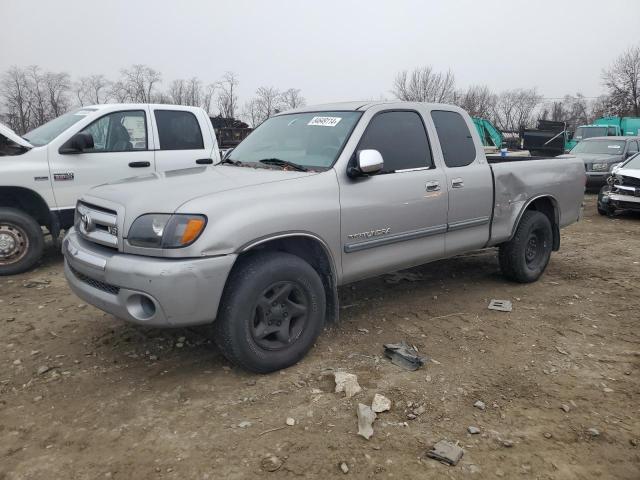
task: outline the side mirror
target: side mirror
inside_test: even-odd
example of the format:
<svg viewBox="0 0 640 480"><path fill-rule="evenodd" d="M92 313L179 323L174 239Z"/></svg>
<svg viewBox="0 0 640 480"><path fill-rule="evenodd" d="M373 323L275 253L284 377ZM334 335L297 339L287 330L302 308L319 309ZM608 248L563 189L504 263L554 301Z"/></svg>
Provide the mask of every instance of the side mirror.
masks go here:
<svg viewBox="0 0 640 480"><path fill-rule="evenodd" d="M93 149L94 147L94 142L93 138L91 134L87 132L80 132L71 137L67 142L60 147L59 152L61 154L75 154L82 153L86 150Z"/></svg>
<svg viewBox="0 0 640 480"><path fill-rule="evenodd" d="M356 153L356 165L349 168L347 173L351 177L366 176L375 174L381 171L384 165L383 158L379 151L372 149L367 149L365 150L361 150Z"/></svg>

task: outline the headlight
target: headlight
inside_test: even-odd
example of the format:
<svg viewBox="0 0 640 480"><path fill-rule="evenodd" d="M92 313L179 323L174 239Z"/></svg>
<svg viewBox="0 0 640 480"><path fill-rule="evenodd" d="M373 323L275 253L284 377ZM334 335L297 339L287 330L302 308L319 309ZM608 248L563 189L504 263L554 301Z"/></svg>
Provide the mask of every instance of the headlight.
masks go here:
<svg viewBox="0 0 640 480"><path fill-rule="evenodd" d="M605 163L593 163L592 166L592 170L595 171L608 171L609 167L609 164Z"/></svg>
<svg viewBox="0 0 640 480"><path fill-rule="evenodd" d="M206 224L206 217L202 215L176 214L172 215L168 214L148 214L140 216L136 219L131 227L127 238L129 243L133 246L152 248L178 248L185 247L195 242L202 232Z"/></svg>

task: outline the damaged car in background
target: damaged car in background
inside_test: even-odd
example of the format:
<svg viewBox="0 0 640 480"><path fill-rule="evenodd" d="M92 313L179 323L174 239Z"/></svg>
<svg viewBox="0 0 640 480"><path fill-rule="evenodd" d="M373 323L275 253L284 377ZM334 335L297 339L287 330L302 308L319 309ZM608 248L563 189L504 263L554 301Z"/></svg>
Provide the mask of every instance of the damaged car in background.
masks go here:
<svg viewBox="0 0 640 480"><path fill-rule="evenodd" d="M612 174L608 179L608 184L602 187L598 196L597 206L598 212L602 215L610 215L614 213L618 210L636 211L640 212L640 154L636 154L625 162L613 169Z"/></svg>

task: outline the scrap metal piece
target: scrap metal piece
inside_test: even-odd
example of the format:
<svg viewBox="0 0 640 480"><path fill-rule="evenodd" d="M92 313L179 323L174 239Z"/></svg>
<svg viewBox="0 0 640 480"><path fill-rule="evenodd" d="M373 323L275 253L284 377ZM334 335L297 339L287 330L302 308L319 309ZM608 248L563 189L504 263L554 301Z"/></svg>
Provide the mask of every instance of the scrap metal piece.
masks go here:
<svg viewBox="0 0 640 480"><path fill-rule="evenodd" d="M416 350L411 347L405 342L401 341L400 343L394 344L384 344L384 355L390 359L392 363L396 365L411 371L414 371L423 366L426 360L424 357L418 355Z"/></svg>
<svg viewBox="0 0 640 480"><path fill-rule="evenodd" d="M512 302L508 300L502 300L492 299L489 304L488 309L499 311L507 312L511 312L512 310Z"/></svg>
<svg viewBox="0 0 640 480"><path fill-rule="evenodd" d="M434 445L431 450L426 453L427 457L431 458L452 466L455 466L463 456L464 450L460 447L450 442L443 440L441 440Z"/></svg>

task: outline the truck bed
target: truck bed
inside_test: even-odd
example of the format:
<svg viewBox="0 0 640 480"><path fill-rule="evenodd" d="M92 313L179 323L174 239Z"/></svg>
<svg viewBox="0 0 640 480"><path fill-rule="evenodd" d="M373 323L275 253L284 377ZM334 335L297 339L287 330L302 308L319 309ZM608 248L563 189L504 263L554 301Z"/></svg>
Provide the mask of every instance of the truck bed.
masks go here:
<svg viewBox="0 0 640 480"><path fill-rule="evenodd" d="M491 232L488 246L493 246L510 239L527 202L541 196L547 195L553 198L559 227L561 228L574 222L580 217L582 200L585 187L585 175L583 162L576 158L532 157L492 157L487 157L492 172L494 183L494 205Z"/></svg>

